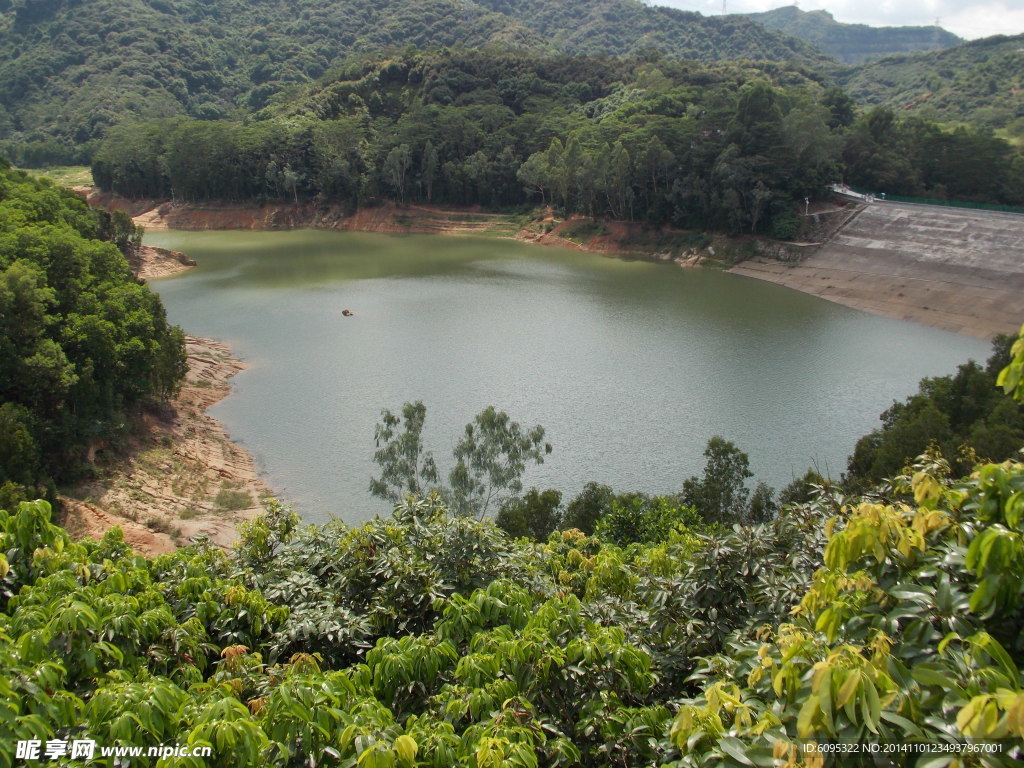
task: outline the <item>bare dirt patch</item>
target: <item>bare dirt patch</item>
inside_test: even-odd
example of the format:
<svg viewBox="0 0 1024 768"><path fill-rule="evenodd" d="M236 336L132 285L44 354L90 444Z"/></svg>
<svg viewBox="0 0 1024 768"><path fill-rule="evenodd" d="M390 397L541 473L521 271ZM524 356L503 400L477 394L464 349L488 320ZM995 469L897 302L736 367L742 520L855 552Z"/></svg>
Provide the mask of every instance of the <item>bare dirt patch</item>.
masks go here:
<svg viewBox="0 0 1024 768"><path fill-rule="evenodd" d="M120 525L127 542L139 553L154 554L170 551L202 533L226 548L237 540L236 524L262 513L261 501L271 493L257 474L251 454L231 441L222 424L206 414L205 410L230 392L230 378L245 367L222 342L187 336L189 371L180 393L165 407L139 414L133 436L122 447L100 447L95 457L99 479L76 487L70 495L62 499L66 512L65 525L74 536L98 538L115 525Z"/></svg>
<svg viewBox="0 0 1024 768"><path fill-rule="evenodd" d="M141 245L136 248L129 261L136 276L144 280L168 276L182 272L194 266L196 262L181 252L168 249L145 245Z"/></svg>

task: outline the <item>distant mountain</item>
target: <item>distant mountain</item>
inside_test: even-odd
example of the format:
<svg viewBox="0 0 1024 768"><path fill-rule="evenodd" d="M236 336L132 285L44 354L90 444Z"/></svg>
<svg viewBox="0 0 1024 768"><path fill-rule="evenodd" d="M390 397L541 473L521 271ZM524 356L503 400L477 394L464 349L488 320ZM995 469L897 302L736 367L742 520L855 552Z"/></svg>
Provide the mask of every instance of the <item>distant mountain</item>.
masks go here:
<svg viewBox="0 0 1024 768"><path fill-rule="evenodd" d="M782 32L818 46L823 52L844 63L857 64L886 55L951 48L963 42L961 38L937 26L919 27L872 27L861 24L848 24L837 22L831 14L825 10L803 11L794 5L762 13L745 14L746 16L770 29Z"/></svg>
<svg viewBox="0 0 1024 768"><path fill-rule="evenodd" d="M1021 126L1013 132L1019 135L1024 127L1024 35L998 36L968 42L950 49L910 55L887 57L864 65L840 76L840 80L846 91L862 106L877 105L887 106L903 114L912 114L939 121L965 122L995 128L1004 128L1014 124Z"/></svg>
<svg viewBox="0 0 1024 768"><path fill-rule="evenodd" d="M261 108L275 98L319 78L338 62L359 53L417 47L490 46L572 54L640 54L706 61L734 59L776 60L806 65L828 62L814 47L742 17L713 17L647 5L634 0L229 0L0 0L0 149L16 146L22 162L52 162L104 136L110 126L127 119L185 115L202 118L228 117Z"/></svg>

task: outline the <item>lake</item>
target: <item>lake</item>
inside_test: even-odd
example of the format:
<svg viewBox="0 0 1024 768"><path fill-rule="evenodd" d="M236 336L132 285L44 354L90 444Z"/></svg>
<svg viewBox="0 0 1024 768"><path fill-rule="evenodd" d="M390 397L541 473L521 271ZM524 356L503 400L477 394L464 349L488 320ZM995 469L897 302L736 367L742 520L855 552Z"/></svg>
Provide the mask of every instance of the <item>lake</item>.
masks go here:
<svg viewBox="0 0 1024 768"><path fill-rule="evenodd" d="M384 407L397 412L405 401L422 400L428 408L424 440L445 475L451 466L451 451L468 421L490 404L524 425L542 424L555 451L524 477L526 487L557 488L566 502L592 479L608 484L618 491L675 492L687 477L702 473L706 440L720 434L749 454L754 475L779 489L811 466L838 478L858 437L878 426L881 411L915 391L920 377L949 374L963 361L988 358L989 345L976 339L860 312L777 286L711 269L687 269L487 238L386 235L301 230L284 232L150 232L146 244L182 250L200 265L181 275L153 282L172 320L188 333L225 340L250 367L235 378L233 394L209 410L254 457L268 484L311 523L336 517L354 523L388 511L388 504L369 495L375 426Z"/></svg>

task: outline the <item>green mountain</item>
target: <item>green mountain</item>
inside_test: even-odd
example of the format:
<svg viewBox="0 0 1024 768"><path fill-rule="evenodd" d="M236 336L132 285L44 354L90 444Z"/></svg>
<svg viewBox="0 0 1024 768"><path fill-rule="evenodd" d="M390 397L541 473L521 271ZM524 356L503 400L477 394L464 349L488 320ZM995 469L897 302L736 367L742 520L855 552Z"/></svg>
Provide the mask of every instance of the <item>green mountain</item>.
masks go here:
<svg viewBox="0 0 1024 768"><path fill-rule="evenodd" d="M969 42L946 50L910 55L887 57L865 65L840 76L845 89L860 105L882 105L901 112L939 121L965 122L993 128L1007 128L1011 135L1019 135L1024 129L1024 34L1011 37L999 36Z"/></svg>
<svg viewBox="0 0 1024 768"><path fill-rule="evenodd" d="M961 38L937 26L919 27L872 27L861 24L847 24L839 22L826 10L802 11L794 5L762 13L746 14L747 17L767 27L813 44L832 57L847 64L857 64L886 55L948 48L963 42Z"/></svg>
<svg viewBox="0 0 1024 768"><path fill-rule="evenodd" d="M407 48L495 46L555 53L624 54L657 50L662 56L703 60L766 59L808 64L826 61L813 47L740 17L709 18L672 9L647 7L637 0L557 1L553 0L395 0L386 4L353 0L0 0L0 141L0 146L24 164L73 159L71 147L82 147L105 135L110 126L128 119L164 117L183 114L203 119L230 117L265 106L274 97L319 78L335 64L361 52Z"/></svg>

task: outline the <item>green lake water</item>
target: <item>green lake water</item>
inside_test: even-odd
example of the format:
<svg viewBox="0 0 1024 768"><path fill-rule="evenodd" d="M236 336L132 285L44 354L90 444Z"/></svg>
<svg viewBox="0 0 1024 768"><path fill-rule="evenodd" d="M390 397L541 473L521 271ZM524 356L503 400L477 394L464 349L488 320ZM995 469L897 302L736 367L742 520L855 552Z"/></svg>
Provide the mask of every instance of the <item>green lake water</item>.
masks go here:
<svg viewBox="0 0 1024 768"><path fill-rule="evenodd" d="M858 437L877 426L879 412L912 393L921 377L947 374L969 358L986 359L989 345L973 338L862 313L771 284L707 269L691 270L491 239L430 236L395 236L303 230L286 232L159 232L147 234L146 243L184 251L200 264L180 276L154 281L172 320L190 333L225 340L250 367L234 379L234 392L210 410L253 455L268 484L312 523L335 517L357 523L389 508L369 495L375 425L384 407L397 411L404 401L421 400L428 406L425 441L446 474L453 445L472 416L491 403L525 425L543 424L554 450L543 465L528 470L525 485L560 489L566 501L592 479L621 491L673 492L703 468L707 438L721 434L747 452L756 476L779 488L813 464L837 478Z"/></svg>

